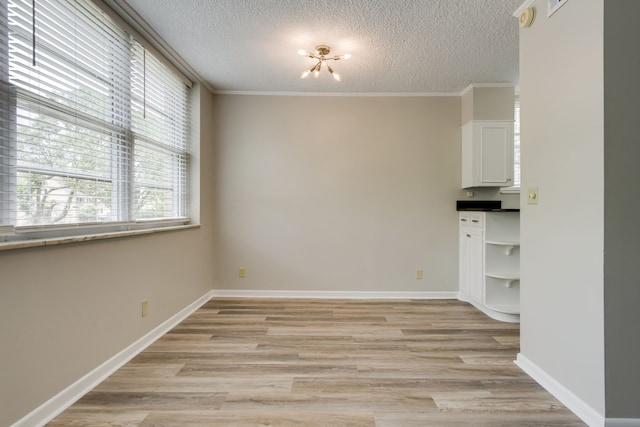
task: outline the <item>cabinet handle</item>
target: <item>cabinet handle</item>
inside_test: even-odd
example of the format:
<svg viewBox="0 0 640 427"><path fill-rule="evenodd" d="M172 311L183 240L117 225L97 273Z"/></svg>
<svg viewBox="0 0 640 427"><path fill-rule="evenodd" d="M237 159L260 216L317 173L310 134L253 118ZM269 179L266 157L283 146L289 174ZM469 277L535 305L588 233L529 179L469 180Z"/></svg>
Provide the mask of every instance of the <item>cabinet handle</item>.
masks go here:
<svg viewBox="0 0 640 427"><path fill-rule="evenodd" d="M467 233L466 235L469 239L471 236L471 235Z"/></svg>
<svg viewBox="0 0 640 427"><path fill-rule="evenodd" d="M473 223L477 223L480 221L478 220L472 220Z"/></svg>
<svg viewBox="0 0 640 427"><path fill-rule="evenodd" d="M467 219L461 219L462 222L467 222Z"/></svg>

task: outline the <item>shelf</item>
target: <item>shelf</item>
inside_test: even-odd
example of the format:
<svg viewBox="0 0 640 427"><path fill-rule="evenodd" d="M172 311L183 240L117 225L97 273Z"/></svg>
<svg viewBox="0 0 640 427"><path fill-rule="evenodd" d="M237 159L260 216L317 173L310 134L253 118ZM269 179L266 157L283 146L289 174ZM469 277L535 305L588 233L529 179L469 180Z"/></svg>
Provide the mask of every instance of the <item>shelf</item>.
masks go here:
<svg viewBox="0 0 640 427"><path fill-rule="evenodd" d="M492 241L488 240L484 243L497 246L501 246L505 248L505 255L510 256L511 256L514 249L519 248L519 243L517 242L501 241Z"/></svg>
<svg viewBox="0 0 640 427"><path fill-rule="evenodd" d="M489 308L495 311L502 312L500 313L515 314L520 314L520 310L519 305L515 304L494 304L486 303L485 305Z"/></svg>
<svg viewBox="0 0 640 427"><path fill-rule="evenodd" d="M514 282L516 282L520 280L519 274L517 273L496 273L486 272L485 274L486 276L505 281L505 287L510 288L513 286Z"/></svg>
<svg viewBox="0 0 640 427"><path fill-rule="evenodd" d="M495 245L510 246L519 247L520 245L520 243L515 241L502 241L490 240L486 240L486 242L484 243Z"/></svg>

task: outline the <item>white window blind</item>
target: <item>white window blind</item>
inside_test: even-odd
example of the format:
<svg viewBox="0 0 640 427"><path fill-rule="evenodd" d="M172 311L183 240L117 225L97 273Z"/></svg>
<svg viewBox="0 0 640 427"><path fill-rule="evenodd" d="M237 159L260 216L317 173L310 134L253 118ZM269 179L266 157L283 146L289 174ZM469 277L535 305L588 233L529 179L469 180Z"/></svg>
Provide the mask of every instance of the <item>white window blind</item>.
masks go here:
<svg viewBox="0 0 640 427"><path fill-rule="evenodd" d="M10 0L3 3L4 23L1 36L7 49L0 51L3 69L0 106L3 110L2 132L0 136L0 199L3 224L24 227L56 226L74 224L100 224L186 218L188 89L183 82L92 3L85 0Z"/></svg>
<svg viewBox="0 0 640 427"><path fill-rule="evenodd" d="M513 187L518 188L519 190L521 183L521 174L520 151L520 103L517 99L515 103L514 122L514 183Z"/></svg>
<svg viewBox="0 0 640 427"><path fill-rule="evenodd" d="M167 73L163 64L144 50L141 45L137 44L133 46L132 90L132 126L135 142L134 165L134 209L137 218L162 218L175 211L178 216L185 216L186 152L187 148L186 139L188 118L186 106L174 100L187 98L187 88L178 77Z"/></svg>
<svg viewBox="0 0 640 427"><path fill-rule="evenodd" d="M15 122L15 99L12 95L12 88L9 83L8 53L8 24L7 8L3 6L0 10L0 233L7 229L12 227L15 222L15 206L14 202L15 186L15 164L16 160L13 154L15 150L14 126Z"/></svg>

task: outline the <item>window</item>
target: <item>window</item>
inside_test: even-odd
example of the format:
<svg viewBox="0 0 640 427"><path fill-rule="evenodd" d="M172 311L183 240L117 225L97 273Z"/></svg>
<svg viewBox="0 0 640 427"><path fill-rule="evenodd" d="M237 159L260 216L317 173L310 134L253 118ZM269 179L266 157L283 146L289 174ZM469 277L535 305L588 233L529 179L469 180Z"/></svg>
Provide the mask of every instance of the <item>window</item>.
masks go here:
<svg viewBox="0 0 640 427"><path fill-rule="evenodd" d="M9 229L28 231L34 228L48 228L61 226L134 224L144 221L178 220L186 223L188 88L181 79L92 3L86 0L10 0L3 3L0 19L0 108L0 233Z"/></svg>
<svg viewBox="0 0 640 427"><path fill-rule="evenodd" d="M517 97L514 104L514 175L513 186L501 189L502 192L507 193L512 192L517 194L520 190L521 177L520 158L520 103Z"/></svg>
<svg viewBox="0 0 640 427"><path fill-rule="evenodd" d="M521 177L520 158L520 103L518 98L515 103L514 122L514 187L520 188Z"/></svg>

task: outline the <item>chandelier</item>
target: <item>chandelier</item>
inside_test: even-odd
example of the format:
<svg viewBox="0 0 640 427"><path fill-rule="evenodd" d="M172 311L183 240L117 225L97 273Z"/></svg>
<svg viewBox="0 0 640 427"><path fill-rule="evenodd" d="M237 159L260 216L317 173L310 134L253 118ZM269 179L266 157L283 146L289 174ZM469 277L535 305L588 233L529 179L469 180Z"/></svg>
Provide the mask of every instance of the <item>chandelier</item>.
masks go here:
<svg viewBox="0 0 640 427"><path fill-rule="evenodd" d="M311 53L301 49L298 52L299 55L308 57L317 60L314 66L302 73L301 79L305 79L309 74L313 73L315 78L318 78L321 70L324 66L326 68L336 81L342 80L337 72L336 74L327 61L335 61L343 59L348 59L352 56L348 54L327 57L330 53L330 47L326 45L319 45L315 47L315 53Z"/></svg>

